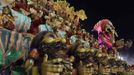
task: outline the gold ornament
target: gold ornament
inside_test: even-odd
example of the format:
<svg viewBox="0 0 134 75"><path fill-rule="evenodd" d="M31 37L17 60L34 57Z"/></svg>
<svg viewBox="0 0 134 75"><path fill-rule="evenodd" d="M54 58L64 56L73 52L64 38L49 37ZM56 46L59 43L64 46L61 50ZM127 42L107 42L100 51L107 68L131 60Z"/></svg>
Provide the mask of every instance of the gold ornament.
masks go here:
<svg viewBox="0 0 134 75"><path fill-rule="evenodd" d="M61 7L58 2L55 2L53 6L54 10L56 11L61 10Z"/></svg>
<svg viewBox="0 0 134 75"><path fill-rule="evenodd" d="M77 11L76 13L78 17L82 20L88 19L87 18L87 17L84 10L79 10L81 11Z"/></svg>

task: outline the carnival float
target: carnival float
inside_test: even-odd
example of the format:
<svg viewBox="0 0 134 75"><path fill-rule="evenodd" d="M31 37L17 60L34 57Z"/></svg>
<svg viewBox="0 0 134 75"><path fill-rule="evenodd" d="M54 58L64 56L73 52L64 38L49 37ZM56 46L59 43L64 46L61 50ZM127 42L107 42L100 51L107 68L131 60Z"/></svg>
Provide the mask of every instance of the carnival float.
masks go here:
<svg viewBox="0 0 134 75"><path fill-rule="evenodd" d="M130 40L125 40L121 39L115 40L118 35L114 26L109 19L103 19L96 23L91 31L98 33L98 38L96 38L91 34L84 29L82 29L80 21L84 21L87 17L83 9L77 10L72 6L65 0L0 0L0 75L134 75L134 67L130 65L125 61L118 58L120 56L118 50L122 48L130 48L133 42Z"/></svg>

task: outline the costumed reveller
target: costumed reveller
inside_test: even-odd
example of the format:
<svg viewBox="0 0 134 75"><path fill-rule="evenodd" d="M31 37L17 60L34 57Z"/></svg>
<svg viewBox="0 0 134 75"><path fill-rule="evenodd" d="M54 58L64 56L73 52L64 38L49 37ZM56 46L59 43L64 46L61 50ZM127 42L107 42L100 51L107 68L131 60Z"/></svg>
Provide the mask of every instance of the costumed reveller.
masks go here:
<svg viewBox="0 0 134 75"><path fill-rule="evenodd" d="M27 52L29 48L28 42L27 44L25 41L29 42L30 40L26 38L24 38L26 37L22 34L24 32L28 32L27 31L30 27L30 23L31 23L30 19L26 16L10 8L10 5L6 6L7 5L3 5L6 7L2 7L2 11L0 19L1 19L1 27L0 31L1 35L0 37L1 43L0 42L1 47L0 48L1 48L3 52L0 52L1 55L0 56L2 58L0 65L0 74L5 75L11 75L9 74L15 75L19 75L20 73L25 75L24 68L22 66L24 59L23 61L23 57L25 57L26 50ZM23 32L19 33L17 32ZM13 31L10 31L11 30ZM23 70L20 70L21 69Z"/></svg>
<svg viewBox="0 0 134 75"><path fill-rule="evenodd" d="M92 31L97 31L98 35L98 41L101 49L103 46L103 45L106 46L110 51L112 49L113 45L115 42L115 36L118 37L117 32L116 32L114 27L110 20L106 19L102 19L104 20L100 20L94 27Z"/></svg>
<svg viewBox="0 0 134 75"><path fill-rule="evenodd" d="M36 35L31 44L31 51L29 52L29 56L25 64L26 70L28 74L33 75L58 75L56 74L61 75L72 75L72 71L73 69L72 64L69 60L69 58L67 54L68 50L67 50L65 42L66 42L66 40L62 38L63 39L61 39L55 35L56 34L49 32L44 32L46 31L42 32L41 32Z"/></svg>
<svg viewBox="0 0 134 75"><path fill-rule="evenodd" d="M3 74L10 75L12 71L12 74L14 75L14 73L24 73L24 71L22 72L15 69L19 69L22 67L18 67L18 63L17 65L18 60L24 60L22 59L25 55L26 51L28 51L29 48L28 45L26 46L27 43L23 42L24 41L31 41L26 39L28 38L24 38L26 37L22 35L24 34L18 33L19 32L27 32L27 31L30 27L29 28L30 24L30 18L28 18L28 17L13 10L7 6L3 7L3 9L1 19L1 30L0 28L1 34L1 48L3 51L1 56L3 59L2 58L1 68L0 67L1 74ZM19 65L21 65L23 64L19 64ZM11 67L14 66L13 68ZM16 32L17 30L18 32ZM11 30L13 31L10 31ZM24 46L25 45L25 48ZM12 65L13 64L15 65Z"/></svg>

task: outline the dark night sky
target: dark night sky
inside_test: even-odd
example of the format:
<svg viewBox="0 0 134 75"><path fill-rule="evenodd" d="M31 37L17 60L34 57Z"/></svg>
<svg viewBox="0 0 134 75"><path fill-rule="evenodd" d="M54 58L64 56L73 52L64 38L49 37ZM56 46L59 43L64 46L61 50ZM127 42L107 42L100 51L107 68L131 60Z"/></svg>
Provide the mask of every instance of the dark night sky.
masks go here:
<svg viewBox="0 0 134 75"><path fill-rule="evenodd" d="M82 23L86 26L82 26L88 31L91 32L92 27L93 29L94 24L98 22L100 19L104 19L105 18L110 19L115 27L117 32L118 32L119 37L117 39L123 38L126 39L132 39L134 42L134 5L132 0L128 1L130 0L68 0L69 3L77 9L84 9L88 17L88 19ZM126 56L134 58L134 44L132 48L128 50L124 50L125 56ZM130 61L134 63L134 59L130 59Z"/></svg>

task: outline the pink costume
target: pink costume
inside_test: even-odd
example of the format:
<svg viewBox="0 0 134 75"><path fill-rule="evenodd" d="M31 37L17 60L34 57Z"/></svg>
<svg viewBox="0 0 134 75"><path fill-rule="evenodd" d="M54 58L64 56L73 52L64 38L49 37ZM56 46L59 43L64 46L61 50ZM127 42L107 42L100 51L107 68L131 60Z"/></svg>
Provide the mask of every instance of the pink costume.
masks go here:
<svg viewBox="0 0 134 75"><path fill-rule="evenodd" d="M109 30L112 32L107 32L106 29L106 28L111 27L110 29L112 28L113 27L114 28L111 22L111 21L108 20L108 19L105 19L101 20L94 26L93 31L97 31L98 35L98 41L101 48L104 46L109 47L107 48L112 48L113 44L112 46L113 42L112 41L113 39L113 35L114 35L111 30Z"/></svg>

